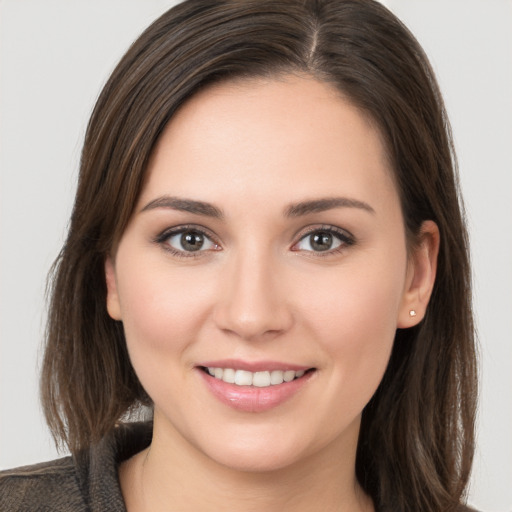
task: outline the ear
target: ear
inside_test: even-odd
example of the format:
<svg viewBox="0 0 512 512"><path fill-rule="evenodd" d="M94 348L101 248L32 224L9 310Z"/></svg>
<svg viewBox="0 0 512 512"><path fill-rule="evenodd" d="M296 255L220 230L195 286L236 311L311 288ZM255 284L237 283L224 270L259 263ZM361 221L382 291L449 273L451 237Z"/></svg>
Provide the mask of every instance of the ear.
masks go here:
<svg viewBox="0 0 512 512"><path fill-rule="evenodd" d="M111 318L115 320L121 320L122 318L116 279L114 263L110 254L105 260L105 266L104 264L107 290L107 295L106 302L107 310Z"/></svg>
<svg viewBox="0 0 512 512"><path fill-rule="evenodd" d="M418 241L415 245L410 254L404 291L398 317L397 327L402 328L407 328L417 325L424 317L428 305L435 281L440 241L439 229L433 221L424 221L421 227Z"/></svg>

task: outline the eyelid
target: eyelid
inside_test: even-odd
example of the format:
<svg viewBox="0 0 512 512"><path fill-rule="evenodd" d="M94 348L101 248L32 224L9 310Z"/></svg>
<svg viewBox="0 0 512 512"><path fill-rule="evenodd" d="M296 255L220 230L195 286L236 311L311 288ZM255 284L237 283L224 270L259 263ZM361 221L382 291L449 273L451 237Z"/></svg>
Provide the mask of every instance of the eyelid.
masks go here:
<svg viewBox="0 0 512 512"><path fill-rule="evenodd" d="M222 248L220 243L215 235L208 229L202 226L195 224L186 224L166 228L157 235L154 239L154 243L161 245L163 249L178 257L191 258L202 256L207 252L221 250ZM177 249L166 243L168 239L174 236L179 235L188 231L193 231L202 235L217 247L215 249L211 249L194 251L184 251Z"/></svg>
<svg viewBox="0 0 512 512"><path fill-rule="evenodd" d="M323 225L313 225L307 227L296 235L296 240L293 244L291 250L307 237L318 232L325 232L331 234L336 237L342 242L340 246L332 250L320 251L305 251L303 252L313 253L317 256L326 256L334 254L341 251L346 248L355 244L357 239L348 230L331 225L321 224ZM299 249L294 249L298 252L302 250Z"/></svg>

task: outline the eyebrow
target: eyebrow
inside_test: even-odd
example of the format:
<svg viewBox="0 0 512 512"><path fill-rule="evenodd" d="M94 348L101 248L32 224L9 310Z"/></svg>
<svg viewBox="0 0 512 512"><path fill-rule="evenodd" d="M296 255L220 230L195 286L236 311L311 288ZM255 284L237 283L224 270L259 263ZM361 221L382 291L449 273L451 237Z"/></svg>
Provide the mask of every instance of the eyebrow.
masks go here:
<svg viewBox="0 0 512 512"><path fill-rule="evenodd" d="M160 208L164 208L187 212L195 214L219 219L223 219L224 217L223 211L211 204L206 202L169 196L163 196L153 200L142 208L141 212L147 211Z"/></svg>
<svg viewBox="0 0 512 512"><path fill-rule="evenodd" d="M368 204L362 201L354 199L342 197L329 197L305 201L289 205L284 212L285 217L298 217L321 212L336 208L357 208L375 214L375 210ZM167 196L162 196L151 201L141 209L141 212L149 211L154 209L163 208L171 209L214 218L221 220L225 217L222 210L210 203L189 199Z"/></svg>
<svg viewBox="0 0 512 512"><path fill-rule="evenodd" d="M317 213L336 208L354 208L361 209L375 215L375 210L367 203L359 200L342 197L328 197L308 201L304 201L288 206L285 210L285 217L297 217L307 215L311 213Z"/></svg>

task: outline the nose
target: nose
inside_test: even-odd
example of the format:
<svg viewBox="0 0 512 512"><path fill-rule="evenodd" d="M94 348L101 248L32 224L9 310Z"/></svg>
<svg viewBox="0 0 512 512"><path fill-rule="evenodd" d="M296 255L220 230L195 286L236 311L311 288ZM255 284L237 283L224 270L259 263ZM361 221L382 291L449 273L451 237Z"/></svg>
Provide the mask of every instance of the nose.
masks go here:
<svg viewBox="0 0 512 512"><path fill-rule="evenodd" d="M236 256L227 264L220 278L218 301L216 305L214 316L217 327L224 331L245 340L252 340L273 338L289 330L293 322L293 317L287 294L286 278L276 262L266 255L253 252L249 254L240 254Z"/></svg>

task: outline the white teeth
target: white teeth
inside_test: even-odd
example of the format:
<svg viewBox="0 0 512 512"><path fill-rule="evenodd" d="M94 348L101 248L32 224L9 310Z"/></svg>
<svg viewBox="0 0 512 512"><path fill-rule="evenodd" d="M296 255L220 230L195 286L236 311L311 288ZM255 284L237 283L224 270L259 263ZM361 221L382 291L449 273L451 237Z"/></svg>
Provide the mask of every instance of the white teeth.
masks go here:
<svg viewBox="0 0 512 512"><path fill-rule="evenodd" d="M258 387L266 387L270 386L271 382L270 377L270 373L267 371L261 371L263 372L258 372L254 373L252 380L252 385Z"/></svg>
<svg viewBox="0 0 512 512"><path fill-rule="evenodd" d="M251 372L242 370L236 370L235 375L235 384L241 386L248 386L252 385L253 375Z"/></svg>
<svg viewBox="0 0 512 512"><path fill-rule="evenodd" d="M228 368L229 369L224 369L222 380L228 383L234 383L235 381L235 374L236 376L235 370Z"/></svg>
<svg viewBox="0 0 512 512"><path fill-rule="evenodd" d="M297 378L301 377L305 374L304 370L297 371L289 370L284 371L280 370L252 372L243 370L236 370L229 368L208 367L207 370L210 375L227 383L243 386L268 387L272 385L278 385L284 382L290 382Z"/></svg>
<svg viewBox="0 0 512 512"><path fill-rule="evenodd" d="M285 382L289 382L293 380L295 377L295 372L290 370L286 371L285 371L283 375L283 378Z"/></svg>
<svg viewBox="0 0 512 512"><path fill-rule="evenodd" d="M277 370L276 371L272 371L270 374L270 382L273 386L274 385L282 384L284 380L283 375L283 371Z"/></svg>

